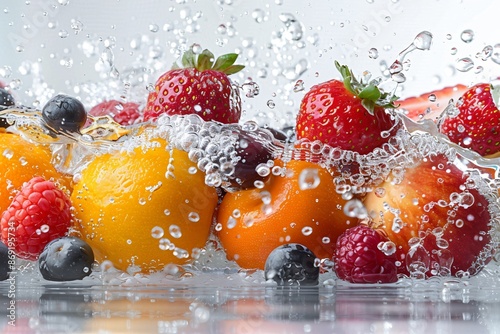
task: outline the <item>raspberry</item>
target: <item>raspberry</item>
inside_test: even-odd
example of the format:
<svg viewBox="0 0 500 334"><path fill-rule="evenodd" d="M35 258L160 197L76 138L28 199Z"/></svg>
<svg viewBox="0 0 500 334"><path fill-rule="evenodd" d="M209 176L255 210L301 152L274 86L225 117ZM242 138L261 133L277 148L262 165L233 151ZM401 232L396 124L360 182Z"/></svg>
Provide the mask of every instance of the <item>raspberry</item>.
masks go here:
<svg viewBox="0 0 500 334"><path fill-rule="evenodd" d="M23 184L22 188L16 195L7 210L3 212L0 222L2 241L15 251L16 255L20 258L31 260L36 260L45 247L49 242L66 234L70 226L71 220L71 203L67 195L52 182L40 177L34 177L28 182Z"/></svg>
<svg viewBox="0 0 500 334"><path fill-rule="evenodd" d="M334 256L336 274L341 279L354 283L391 283L397 281L396 257L395 252L383 252L378 246L390 240L378 231L363 225L360 225L347 230L337 239L336 248Z"/></svg>
<svg viewBox="0 0 500 334"><path fill-rule="evenodd" d="M122 125L132 125L140 118L141 114L139 110L139 104L132 102L123 103L119 101L115 100L110 100L108 101L104 101L91 108L89 114L93 116L103 116L108 115L112 117L116 122Z"/></svg>

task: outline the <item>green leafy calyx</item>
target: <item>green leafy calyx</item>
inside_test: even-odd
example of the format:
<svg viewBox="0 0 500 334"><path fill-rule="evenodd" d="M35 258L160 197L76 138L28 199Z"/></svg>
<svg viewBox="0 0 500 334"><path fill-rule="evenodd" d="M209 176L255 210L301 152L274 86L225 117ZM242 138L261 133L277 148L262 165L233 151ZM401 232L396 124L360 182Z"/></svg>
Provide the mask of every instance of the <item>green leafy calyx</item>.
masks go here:
<svg viewBox="0 0 500 334"><path fill-rule="evenodd" d="M380 90L378 86L379 81L375 79L368 82L361 81L356 78L351 70L345 65L340 65L336 60L335 65L341 74L345 88L354 95L360 98L362 104L369 113L373 115L375 107L391 108L395 108L394 102L399 98L392 94Z"/></svg>
<svg viewBox="0 0 500 334"><path fill-rule="evenodd" d="M182 68L190 68L194 68L200 71L209 70L213 70L217 71L230 75L239 72L246 66L242 65L236 65L234 64L239 54L233 53L226 54L220 56L216 59L212 52L206 49L199 54L195 53L192 49L190 49L184 53L181 59ZM181 68L176 62L171 69L177 69Z"/></svg>

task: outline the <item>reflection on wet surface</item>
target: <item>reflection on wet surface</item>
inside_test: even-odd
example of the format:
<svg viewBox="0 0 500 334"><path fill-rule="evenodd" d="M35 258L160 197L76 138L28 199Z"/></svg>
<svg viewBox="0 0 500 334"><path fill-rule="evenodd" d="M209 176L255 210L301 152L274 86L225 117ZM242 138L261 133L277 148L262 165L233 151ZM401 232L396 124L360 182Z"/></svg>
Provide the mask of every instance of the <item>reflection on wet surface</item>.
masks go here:
<svg viewBox="0 0 500 334"><path fill-rule="evenodd" d="M16 294L15 327L9 324L9 300L7 286L2 284L0 328L6 333L214 333L427 333L494 333L500 331L500 290L478 288L473 291L467 291L461 287L454 290L422 288L418 291L405 287L358 287L346 286L310 288L245 287L235 288L164 286L132 287L94 286L90 287L49 285L31 289L27 287L18 288Z"/></svg>

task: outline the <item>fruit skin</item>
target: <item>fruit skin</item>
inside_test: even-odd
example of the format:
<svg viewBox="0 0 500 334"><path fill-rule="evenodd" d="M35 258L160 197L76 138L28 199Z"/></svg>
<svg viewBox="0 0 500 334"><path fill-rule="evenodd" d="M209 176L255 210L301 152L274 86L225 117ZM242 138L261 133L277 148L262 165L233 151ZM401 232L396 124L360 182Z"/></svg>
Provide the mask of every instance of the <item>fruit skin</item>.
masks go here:
<svg viewBox="0 0 500 334"><path fill-rule="evenodd" d="M481 83L473 86L465 92L456 104L458 111L458 115L445 117L440 124L440 132L448 136L451 141L463 147L468 148L484 156L492 155L500 152L500 112L496 103L500 93L500 87L496 88L486 83Z"/></svg>
<svg viewBox="0 0 500 334"><path fill-rule="evenodd" d="M8 247L7 247L5 243L1 242L0 243L0 281L3 281L8 279L10 275L11 269L11 268L15 265L8 262L11 261L11 260Z"/></svg>
<svg viewBox="0 0 500 334"><path fill-rule="evenodd" d="M42 109L42 117L49 128L57 133L79 133L81 128L86 124L87 114L84 106L80 101L73 97L62 94L58 94L50 99L44 106Z"/></svg>
<svg viewBox="0 0 500 334"><path fill-rule="evenodd" d="M206 121L217 121L223 123L237 123L241 116L241 102L238 89L233 88L228 75L233 74L241 70L244 66L234 64L238 54L229 54L221 56L214 61L215 57L210 51L205 50L197 56L192 50L188 50L183 56L182 61L183 68L175 67L160 76L155 85L155 90L150 92L144 114L144 121L153 120L163 114L176 115L197 114Z"/></svg>
<svg viewBox="0 0 500 334"><path fill-rule="evenodd" d="M71 224L71 203L67 194L61 190L51 181L46 180L41 177L35 177L25 184L15 196L7 210L3 212L0 222L2 233L2 241L15 251L17 257L30 260L36 260L47 243L66 234ZM10 247L10 242L13 238L14 247Z"/></svg>
<svg viewBox="0 0 500 334"><path fill-rule="evenodd" d="M299 243L311 250L319 259L332 257L335 247L335 241L340 234L349 227L349 219L343 212L343 207L346 202L336 191L333 176L326 170L314 163L303 161L293 160L286 163L283 176L271 174L266 180L262 189L256 188L226 194L219 206L217 220L222 227L217 233L222 246L230 260L235 260L242 268L251 269L264 269L266 259L275 248L286 243ZM299 180L302 176L309 180L319 181L318 185L312 185L304 190L300 188ZM283 162L275 159L275 166L283 166ZM311 227L312 233L307 233ZM304 229L308 235L303 234Z"/></svg>
<svg viewBox="0 0 500 334"><path fill-rule="evenodd" d="M11 202L15 191L19 190L23 184L36 176L40 176L48 180L52 179L58 184L60 188L66 191L71 191L72 186L70 178L58 172L51 163L52 156L50 150L47 146L33 144L14 134L8 133L0 133L0 213L3 213Z"/></svg>
<svg viewBox="0 0 500 334"><path fill-rule="evenodd" d="M46 245L38 260L39 269L44 279L52 281L65 281L80 280L91 274L92 265L94 261L94 255L91 247L85 242L79 238L67 236L53 240Z"/></svg>
<svg viewBox="0 0 500 334"><path fill-rule="evenodd" d="M373 84L367 84L357 81L351 71L345 66L341 66L336 62L337 67L343 76L343 81L334 79L314 86L306 93L302 100L296 122L296 133L297 139L307 139L311 141L317 140L330 146L365 154L372 152L375 148L380 147L395 135L400 126L394 117L386 108L393 108L392 100L397 99L382 92ZM383 136L381 132L389 132Z"/></svg>
<svg viewBox="0 0 500 334"><path fill-rule="evenodd" d="M209 235L213 215L218 199L216 190L204 184L205 175L198 170L194 174L192 168L197 166L190 161L186 152L175 149L166 149L166 142L162 139L151 139L151 147L138 147L132 151L98 156L81 172L81 180L75 185L71 199L75 208L76 223L75 228L78 236L88 243L93 248L97 261L110 260L116 268L125 271L131 265L139 266L144 273L160 270L170 263L183 264L191 259L192 249L204 247ZM179 238L174 231L178 229L183 234ZM175 256L178 251L181 256L184 249L186 257Z"/></svg>
<svg viewBox="0 0 500 334"><path fill-rule="evenodd" d="M464 85L458 84L454 86L451 86L414 96L399 100L394 103L399 111L403 112L407 117L415 121L419 121L425 119L437 120L438 118L452 100L455 102L459 99L468 88ZM435 96L435 101L430 97Z"/></svg>
<svg viewBox="0 0 500 334"><path fill-rule="evenodd" d="M115 100L106 100L96 105L89 110L89 115L94 116L103 116L108 115L112 117L114 121L120 124L125 126L135 124L141 118L140 107L138 103L133 102L129 102L123 103L119 101Z"/></svg>
<svg viewBox="0 0 500 334"><path fill-rule="evenodd" d="M408 274L408 255L425 257L426 276L432 276L441 270L450 271L453 276L462 271L468 271L471 275L475 274L489 261L489 257L478 259L483 251L491 241L490 229L492 229L488 209L488 200L473 187L466 187L467 177L459 167L440 154L420 161L413 168L407 168L403 178L395 183L389 180L379 186L385 190L385 196L379 197L373 192L367 194L364 203L372 219L371 226L382 230L396 246L397 259L403 264L397 268L399 273ZM450 268L439 268L438 263L450 255L454 258L453 263L445 266ZM394 214L399 209L400 215ZM399 217L402 222L395 221Z"/></svg>
<svg viewBox="0 0 500 334"><path fill-rule="evenodd" d="M334 256L335 268L335 272L340 279L348 281L352 283L392 283L397 281L396 257L395 253L389 254L384 253L379 247L379 244L389 242L389 239L380 231L375 230L365 225L359 225L345 231L337 240L337 244Z"/></svg>
<svg viewBox="0 0 500 334"><path fill-rule="evenodd" d="M296 285L305 286L318 285L319 279L319 267L315 265L316 256L305 246L298 244L285 244L278 247L271 252L266 260L264 271L266 281L267 280L273 279L279 286Z"/></svg>

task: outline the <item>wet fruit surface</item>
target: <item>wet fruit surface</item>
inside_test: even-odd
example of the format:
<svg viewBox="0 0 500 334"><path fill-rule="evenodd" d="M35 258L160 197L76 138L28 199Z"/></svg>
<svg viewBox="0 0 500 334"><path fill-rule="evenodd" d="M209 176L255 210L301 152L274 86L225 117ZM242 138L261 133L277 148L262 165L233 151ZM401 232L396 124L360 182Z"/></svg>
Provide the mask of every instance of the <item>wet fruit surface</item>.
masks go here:
<svg viewBox="0 0 500 334"><path fill-rule="evenodd" d="M355 224L355 219L349 222L349 218L343 213L343 206L346 201L336 192L332 177L328 171L313 163L302 161L289 161L283 170L284 176L272 175L267 179L262 189L253 189L226 194L220 205L218 215L219 230L218 235L222 244L230 259L234 260L243 268L263 268L268 255L278 246L288 243L299 243L307 247L319 258L328 258L332 256L337 237L351 224Z"/></svg>
<svg viewBox="0 0 500 334"><path fill-rule="evenodd" d="M25 140L17 135L6 133L0 133L0 165L2 168L0 175L0 211L4 212L11 202L14 194L20 189L24 182L27 182L35 176L39 176L48 180L53 179L62 189L71 190L71 184L70 178L58 172L51 163L52 156L48 146L36 145Z"/></svg>
<svg viewBox="0 0 500 334"><path fill-rule="evenodd" d="M216 190L204 185L204 177L189 160L186 152L166 149L164 140L153 140L155 147L147 148L137 148L132 152L96 157L81 174L81 179L75 186L72 197L73 204L76 208L77 226L82 239L88 242L95 251L97 260L110 260L116 268L125 270L131 265L140 266L143 272L162 269L168 263L186 263L198 249L204 247L208 237L213 214L217 201Z"/></svg>
<svg viewBox="0 0 500 334"><path fill-rule="evenodd" d="M94 260L94 255L90 246L85 242L78 238L72 237L62 237L52 241L45 247L38 260L40 272L45 279L53 281L66 281L79 280L91 274Z"/></svg>

